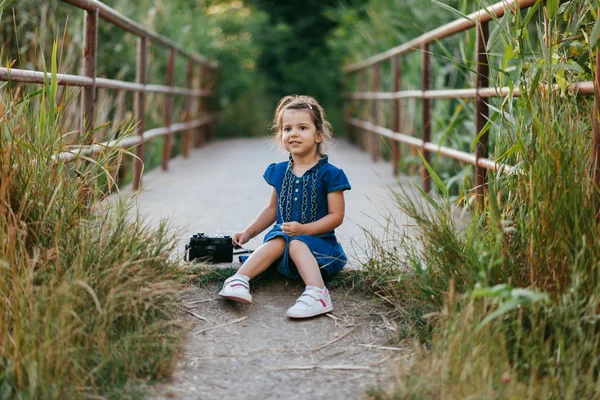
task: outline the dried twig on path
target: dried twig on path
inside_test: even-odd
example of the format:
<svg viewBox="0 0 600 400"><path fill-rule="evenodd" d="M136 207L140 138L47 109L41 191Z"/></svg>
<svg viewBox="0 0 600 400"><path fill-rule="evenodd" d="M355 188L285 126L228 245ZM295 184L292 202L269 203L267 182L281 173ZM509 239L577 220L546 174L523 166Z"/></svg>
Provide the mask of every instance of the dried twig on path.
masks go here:
<svg viewBox="0 0 600 400"><path fill-rule="evenodd" d="M380 346L368 344L357 344L360 346L371 348L375 348L385 350L403 351L407 350L404 348L395 347L389 346Z"/></svg>
<svg viewBox="0 0 600 400"><path fill-rule="evenodd" d="M317 364L322 362L326 359L334 357L345 353L345 350L344 350L331 354L327 355L318 360Z"/></svg>
<svg viewBox="0 0 600 400"><path fill-rule="evenodd" d="M332 313L328 313L326 314L325 315L325 316L330 318L336 321L340 319L339 318L333 314Z"/></svg>
<svg viewBox="0 0 600 400"><path fill-rule="evenodd" d="M197 314L188 310L181 308L179 308L180 310L192 315L197 318L203 321L213 323L215 322L209 320L208 319Z"/></svg>
<svg viewBox="0 0 600 400"><path fill-rule="evenodd" d="M208 299L200 300L188 302L184 302L185 305L191 305L201 303L217 300L213 298Z"/></svg>
<svg viewBox="0 0 600 400"><path fill-rule="evenodd" d="M338 322L340 318L330 313L324 315L330 318L334 321L335 327L338 328L340 327L340 323Z"/></svg>
<svg viewBox="0 0 600 400"><path fill-rule="evenodd" d="M204 332L215 329L230 325L235 323L239 322L248 318L249 317L246 316L242 317L224 324L222 324L207 328L200 330L194 333L193 335L197 335Z"/></svg>
<svg viewBox="0 0 600 400"><path fill-rule="evenodd" d="M339 337L331 341L312 349L311 352L314 352L322 349L340 340L348 335L355 330L358 326L355 326Z"/></svg>
<svg viewBox="0 0 600 400"><path fill-rule="evenodd" d="M336 370L371 370L372 368L368 366L350 365L311 365L307 366L282 366L278 367L266 368L268 370L309 370L313 369Z"/></svg>
<svg viewBox="0 0 600 400"><path fill-rule="evenodd" d="M391 358L391 355L387 355L387 356L383 358L383 359L378 362L372 363L370 363L370 365L374 365L381 364L390 358Z"/></svg>

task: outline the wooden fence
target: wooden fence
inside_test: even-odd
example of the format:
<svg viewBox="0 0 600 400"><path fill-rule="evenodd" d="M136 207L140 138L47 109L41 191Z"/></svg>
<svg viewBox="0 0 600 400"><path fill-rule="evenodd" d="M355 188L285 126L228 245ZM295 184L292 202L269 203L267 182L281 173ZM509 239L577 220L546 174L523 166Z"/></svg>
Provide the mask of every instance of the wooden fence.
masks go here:
<svg viewBox="0 0 600 400"><path fill-rule="evenodd" d="M374 161L379 158L379 144L377 135L391 140L393 173L397 176L400 157L400 142L419 148L425 160L429 163L431 153L437 153L475 166L475 192L478 205L483 205L486 182L486 170L512 172L514 167L499 164L494 160L488 158L488 132L481 134L488 120L488 106L485 99L493 97L520 96L520 90L507 88L489 88L489 61L486 47L489 37L489 22L496 18L501 18L505 13L534 6L539 7L543 2L539 0L505 0L468 15L466 19L459 19L428 32L408 42L344 68L347 79L353 74L358 74L358 88L366 88L368 84L366 73L371 68L371 91L351 92L346 94L349 104L346 114L346 121L352 137L355 127L359 128L361 134L368 134L368 144ZM476 87L467 89L430 90L431 67L429 46L434 42L450 36L474 28L476 29ZM476 99L476 124L473 138L479 137L474 154L468 153L436 144L431 142L431 99ZM409 98L419 99L422 103L422 127L421 138L400 132L400 100ZM421 51L421 60L422 86L421 90L401 90L400 57L414 51ZM595 96L594 139L592 167L597 185L600 179L600 127L598 121L598 115L600 96ZM600 64L596 58L595 75L596 83L587 81L576 83L572 89L579 95L593 95L599 86ZM371 122L352 117L352 111L355 101L368 100L372 102ZM380 125L379 116L379 101L392 100L391 129ZM382 92L381 75L381 64L387 60L391 60L392 92ZM430 176L425 166L421 165L422 186L427 193L430 189Z"/></svg>
<svg viewBox="0 0 600 400"><path fill-rule="evenodd" d="M69 161L75 160L81 155L89 155L98 153L107 147L130 147L135 146L136 158L134 162L133 185L135 189L140 189L144 155L144 142L154 137L165 136L162 153L162 169L167 170L171 153L173 132L183 131L183 156L188 158L192 141L193 130L198 129L198 146L203 144L207 129L212 128L213 134L218 116L216 112L210 112L206 98L215 96L215 92L208 88L208 81L213 87L216 82L218 64L203 57L186 51L168 39L149 30L97 0L60 0L83 10L85 14L84 25L83 66L81 75L57 74L58 85L82 87L81 98L81 127L83 135L88 140L77 150L58 154L57 158ZM99 18L102 19L137 36L136 82L130 82L96 77ZM91 144L92 136L88 134L94 127L96 107L96 88L114 89L135 92L134 114L136 125L136 136L123 140L115 140L98 144ZM168 52L165 85L147 84L148 57L148 48L150 43L166 48ZM146 93L161 93L165 94L164 127L146 130ZM43 72L0 67L0 80L15 82L42 84L51 77ZM187 61L186 81L190 87L175 87L174 82L175 62L178 55L184 57ZM175 95L185 96L185 120L180 123L173 123L173 101ZM195 89L191 87L195 74L199 74L199 88ZM193 98L198 98L198 108L192 111L192 102ZM191 119L196 113L196 120Z"/></svg>

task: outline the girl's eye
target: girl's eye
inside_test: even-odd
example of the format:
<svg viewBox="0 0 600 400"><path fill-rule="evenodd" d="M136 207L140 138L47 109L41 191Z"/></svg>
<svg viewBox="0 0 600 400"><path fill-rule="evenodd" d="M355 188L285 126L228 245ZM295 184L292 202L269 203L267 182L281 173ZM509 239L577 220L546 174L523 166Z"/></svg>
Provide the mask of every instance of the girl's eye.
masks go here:
<svg viewBox="0 0 600 400"><path fill-rule="evenodd" d="M301 126L301 130L306 130L307 128L303 126L302 128Z"/></svg>
<svg viewBox="0 0 600 400"><path fill-rule="evenodd" d="M284 128L284 132L288 132L291 131L291 128Z"/></svg>

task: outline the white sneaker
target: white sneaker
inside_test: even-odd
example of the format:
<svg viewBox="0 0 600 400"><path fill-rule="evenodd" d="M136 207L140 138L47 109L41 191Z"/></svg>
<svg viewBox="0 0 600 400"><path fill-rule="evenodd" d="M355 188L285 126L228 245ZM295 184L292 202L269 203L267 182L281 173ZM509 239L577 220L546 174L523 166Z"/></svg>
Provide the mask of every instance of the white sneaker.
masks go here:
<svg viewBox="0 0 600 400"><path fill-rule="evenodd" d="M222 290L218 294L226 298L240 303L249 304L252 302L252 296L249 289L249 278L244 275L239 274L235 274L225 280Z"/></svg>
<svg viewBox="0 0 600 400"><path fill-rule="evenodd" d="M327 288L320 289L314 286L306 286L305 290L299 298L297 299L296 304L288 309L286 315L291 318L306 318L326 313L332 311L333 307L330 295Z"/></svg>

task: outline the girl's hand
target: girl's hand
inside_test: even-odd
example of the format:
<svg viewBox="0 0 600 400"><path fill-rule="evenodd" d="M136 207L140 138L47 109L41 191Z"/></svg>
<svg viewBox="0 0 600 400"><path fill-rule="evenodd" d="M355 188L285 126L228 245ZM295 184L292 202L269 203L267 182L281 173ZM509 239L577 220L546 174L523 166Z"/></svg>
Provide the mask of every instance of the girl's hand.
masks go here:
<svg viewBox="0 0 600 400"><path fill-rule="evenodd" d="M286 222L281 225L282 231L287 234L291 236L295 236L303 234L303 231L304 225L300 223L296 222Z"/></svg>
<svg viewBox="0 0 600 400"><path fill-rule="evenodd" d="M249 235L244 231L245 232L241 232L235 233L232 237L232 241L235 246L240 247L244 244L248 242L250 239Z"/></svg>

